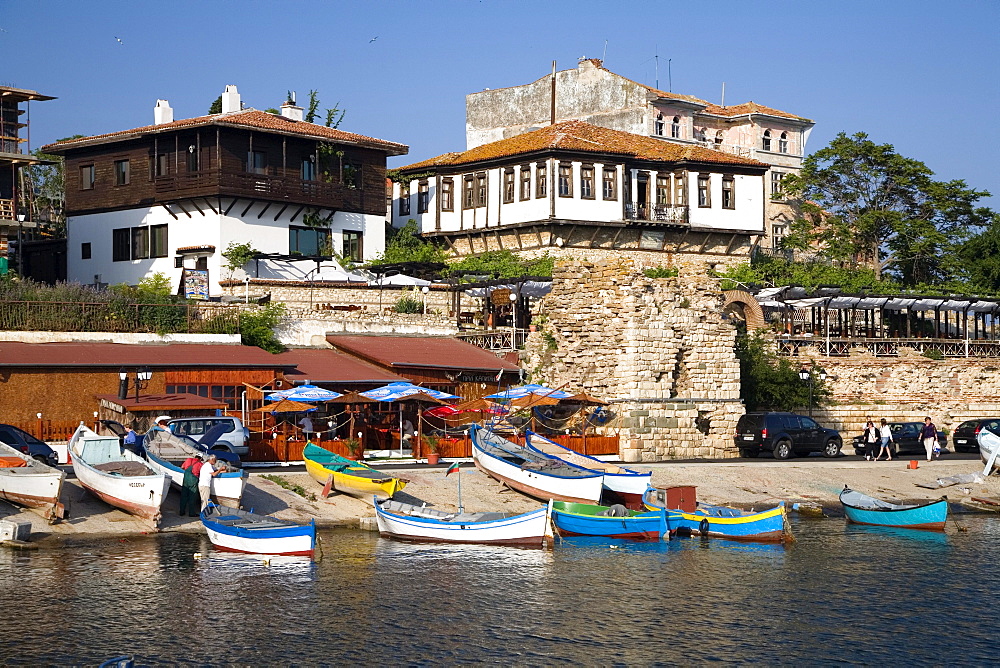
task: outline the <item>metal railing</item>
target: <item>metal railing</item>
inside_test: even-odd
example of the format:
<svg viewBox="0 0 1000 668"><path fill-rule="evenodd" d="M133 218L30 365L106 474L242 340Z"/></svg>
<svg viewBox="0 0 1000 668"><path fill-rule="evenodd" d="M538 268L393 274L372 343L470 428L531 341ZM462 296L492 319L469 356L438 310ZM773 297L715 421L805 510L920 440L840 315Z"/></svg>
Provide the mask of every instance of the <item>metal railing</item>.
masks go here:
<svg viewBox="0 0 1000 668"><path fill-rule="evenodd" d="M648 205L644 203L630 203L625 203L625 217L629 220L639 220L679 224L688 224L688 207L671 205Z"/></svg>
<svg viewBox="0 0 1000 668"><path fill-rule="evenodd" d="M481 348L495 352L508 352L523 347L527 338L529 329L502 329L458 334L457 337Z"/></svg>
<svg viewBox="0 0 1000 668"><path fill-rule="evenodd" d="M133 333L239 333L241 307L232 305L140 304L11 301L0 303L0 330L13 331L110 332Z"/></svg>
<svg viewBox="0 0 1000 668"><path fill-rule="evenodd" d="M782 337L776 340L778 354L788 356L796 356L807 351L817 351L823 355L833 357L845 357L850 355L852 350L860 348L877 357L897 357L901 348L908 348L922 354L929 354L933 355L935 351L945 358L964 358L969 357L1000 358L1000 341L989 341L969 339L899 338L891 339L800 337L786 338Z"/></svg>

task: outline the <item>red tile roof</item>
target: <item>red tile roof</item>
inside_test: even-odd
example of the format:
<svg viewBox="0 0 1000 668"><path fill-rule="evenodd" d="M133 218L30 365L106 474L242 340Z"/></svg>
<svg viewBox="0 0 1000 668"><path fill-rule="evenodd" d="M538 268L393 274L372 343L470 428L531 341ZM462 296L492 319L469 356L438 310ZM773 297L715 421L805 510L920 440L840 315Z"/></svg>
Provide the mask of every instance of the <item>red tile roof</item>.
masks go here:
<svg viewBox="0 0 1000 668"><path fill-rule="evenodd" d="M400 168L404 170L424 169L429 167L459 165L544 151L566 151L627 156L645 160L669 162L689 161L701 163L766 167L765 163L698 146L679 144L663 140L597 126L581 121L575 120L555 124L530 132L476 147L461 153L448 153Z"/></svg>
<svg viewBox="0 0 1000 668"><path fill-rule="evenodd" d="M304 382L330 384L367 384L374 387L393 382L406 381L404 378L340 352L328 349L292 349L275 356L286 363L295 365L298 370L285 374L286 379L296 382Z"/></svg>
<svg viewBox="0 0 1000 668"><path fill-rule="evenodd" d="M178 368L202 367L259 368L282 368L293 364L256 347L219 344L128 344L79 342L69 343L44 343L0 342L0 367L129 367L140 366Z"/></svg>
<svg viewBox="0 0 1000 668"><path fill-rule="evenodd" d="M711 114L729 117L734 117L753 113L811 122L809 119L758 104L751 101L740 105L722 107L717 105L710 105L702 112Z"/></svg>
<svg viewBox="0 0 1000 668"><path fill-rule="evenodd" d="M327 336L327 341L340 350L384 366L396 368L439 368L459 370L481 370L497 372L501 370L518 371L518 366L498 358L493 353L458 339L449 337L390 336L368 335L344 335L334 334Z"/></svg>
<svg viewBox="0 0 1000 668"><path fill-rule="evenodd" d="M178 129L217 125L266 130L321 140L328 140L386 151L388 155L405 155L409 149L406 145L305 122L293 120L267 112L251 109L227 114L215 114L87 137L59 141L42 147L45 152L60 154L71 148L131 139L145 135Z"/></svg>

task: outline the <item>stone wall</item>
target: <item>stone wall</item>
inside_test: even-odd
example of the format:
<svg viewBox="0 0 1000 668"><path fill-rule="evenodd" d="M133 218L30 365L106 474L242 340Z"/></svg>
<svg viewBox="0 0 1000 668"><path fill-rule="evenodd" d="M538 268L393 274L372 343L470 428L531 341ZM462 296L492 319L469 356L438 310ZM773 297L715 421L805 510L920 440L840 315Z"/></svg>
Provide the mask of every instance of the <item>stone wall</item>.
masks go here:
<svg viewBox="0 0 1000 668"><path fill-rule="evenodd" d="M446 315L450 312L452 293L444 289L432 286L425 296L419 288L388 286L381 288L375 286L342 284L311 284L300 282L250 279L251 299L270 293L272 302L281 302L293 307L317 310L322 310L326 306L363 306L369 314L383 313L394 306L398 299L404 295L425 303L428 313L441 313ZM222 283L223 294L243 298L246 288L243 282ZM472 300L465 297L462 304L470 304Z"/></svg>
<svg viewBox="0 0 1000 668"><path fill-rule="evenodd" d="M276 330L276 336L285 346L326 346L326 333L390 334L401 335L406 334L440 336L453 336L459 332L452 318L436 314L403 314L392 312L378 314L364 310L351 312L337 311L320 311L289 306L286 316Z"/></svg>
<svg viewBox="0 0 1000 668"><path fill-rule="evenodd" d="M622 438L622 456L628 461L645 461L674 457L714 457L735 455L732 439L736 421L743 410L739 398L739 364L734 352L735 328L721 316L723 297L717 281L703 273L681 271L679 278L647 279L635 261L620 255L610 260L568 260L556 265L552 292L539 303L538 331L528 338L525 363L533 379L558 387L564 384L614 402L615 422L605 430L618 431Z"/></svg>

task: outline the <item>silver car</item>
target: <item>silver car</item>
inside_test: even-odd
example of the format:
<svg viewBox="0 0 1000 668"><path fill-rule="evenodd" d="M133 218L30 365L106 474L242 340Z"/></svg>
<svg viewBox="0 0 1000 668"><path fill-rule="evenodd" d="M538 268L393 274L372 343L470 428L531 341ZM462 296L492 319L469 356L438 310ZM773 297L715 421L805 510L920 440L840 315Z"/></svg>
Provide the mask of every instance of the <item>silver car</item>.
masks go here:
<svg viewBox="0 0 1000 668"><path fill-rule="evenodd" d="M241 456L248 454L249 450L247 443L249 439L249 433L239 418L224 416L213 416L209 417L193 417L175 418L168 423L168 427L174 434L191 437L196 441L205 433L217 424L223 424L229 427L210 448L214 450L227 450Z"/></svg>

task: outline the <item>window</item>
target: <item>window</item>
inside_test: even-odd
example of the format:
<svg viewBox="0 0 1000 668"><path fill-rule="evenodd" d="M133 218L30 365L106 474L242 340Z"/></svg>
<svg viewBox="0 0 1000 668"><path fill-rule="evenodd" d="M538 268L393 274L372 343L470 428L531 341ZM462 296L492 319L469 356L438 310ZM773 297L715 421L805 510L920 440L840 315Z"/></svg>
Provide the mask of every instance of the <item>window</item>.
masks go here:
<svg viewBox="0 0 1000 668"><path fill-rule="evenodd" d="M91 242L86 242L81 244L81 259L91 259L92 255Z"/></svg>
<svg viewBox="0 0 1000 668"><path fill-rule="evenodd" d="M248 157L249 172L259 174L267 174L267 159L265 151L251 151Z"/></svg>
<svg viewBox="0 0 1000 668"><path fill-rule="evenodd" d="M678 116L674 116L672 120L671 129L671 137L676 139L681 137L681 131L680 120Z"/></svg>
<svg viewBox="0 0 1000 668"><path fill-rule="evenodd" d="M706 174L698 174L698 207L711 207L710 188L710 175Z"/></svg>
<svg viewBox="0 0 1000 668"><path fill-rule="evenodd" d="M655 119L654 124L654 134L658 136L663 136L664 132L664 121L662 113L658 113Z"/></svg>
<svg viewBox="0 0 1000 668"><path fill-rule="evenodd" d="M358 231L350 231L344 230L342 237L342 256L345 258L355 262L359 262L363 261L362 233Z"/></svg>
<svg viewBox="0 0 1000 668"><path fill-rule="evenodd" d="M188 147L187 160L187 171L191 174L200 170L200 157L198 149L195 145L191 145Z"/></svg>
<svg viewBox="0 0 1000 668"><path fill-rule="evenodd" d="M547 197L547 167L546 163L538 163L536 167L536 198Z"/></svg>
<svg viewBox="0 0 1000 668"><path fill-rule="evenodd" d="M685 172L679 172L674 174L675 193L674 202L675 206L683 206L687 204L685 177Z"/></svg>
<svg viewBox="0 0 1000 668"><path fill-rule="evenodd" d="M717 148L723 144L723 130L717 130L715 137L715 143Z"/></svg>
<svg viewBox="0 0 1000 668"><path fill-rule="evenodd" d="M771 151L771 134L770 130L765 130L763 134L762 141L762 150L767 151Z"/></svg>
<svg viewBox="0 0 1000 668"><path fill-rule="evenodd" d="M113 261L124 261L131 260L131 228L120 228L113 230L113 250L112 257Z"/></svg>
<svg viewBox="0 0 1000 668"><path fill-rule="evenodd" d="M475 180L473 175L467 175L464 177L463 188L463 208L467 209L474 208L475 204Z"/></svg>
<svg viewBox="0 0 1000 668"><path fill-rule="evenodd" d="M400 184L399 215L402 216L406 216L410 215L410 187L409 182Z"/></svg>
<svg viewBox="0 0 1000 668"><path fill-rule="evenodd" d="M304 181L314 181L316 178L316 172L315 163L312 157L308 157L302 161L301 170L301 179Z"/></svg>
<svg viewBox="0 0 1000 668"><path fill-rule="evenodd" d="M487 177L485 172L476 173L476 206L487 206Z"/></svg>
<svg viewBox="0 0 1000 668"><path fill-rule="evenodd" d="M783 247L783 240L786 234L786 229L785 225L776 224L772 226L771 247L774 249L779 249Z"/></svg>
<svg viewBox="0 0 1000 668"><path fill-rule="evenodd" d="M422 214L428 212L429 204L429 185L427 181L420 181L418 187L418 192L417 205L418 213Z"/></svg>
<svg viewBox="0 0 1000 668"><path fill-rule="evenodd" d="M161 153L156 156L155 161L155 176L158 177L169 176L169 154L165 153Z"/></svg>
<svg viewBox="0 0 1000 668"><path fill-rule="evenodd" d="M115 185L118 186L129 185L130 179L129 159L124 160L118 160L114 162Z"/></svg>
<svg viewBox="0 0 1000 668"><path fill-rule="evenodd" d="M783 180L786 173L773 171L771 173L771 192L773 200L783 200Z"/></svg>
<svg viewBox="0 0 1000 668"><path fill-rule="evenodd" d="M779 152L784 153L788 153L788 137L787 132L782 132L779 138Z"/></svg>
<svg viewBox="0 0 1000 668"><path fill-rule="evenodd" d="M93 189L95 182L95 167L92 165L85 165L80 167L80 190L86 190Z"/></svg>
<svg viewBox="0 0 1000 668"><path fill-rule="evenodd" d="M523 201L530 199L531 185L531 172L530 165L522 165L520 168L520 200Z"/></svg>
<svg viewBox="0 0 1000 668"><path fill-rule="evenodd" d="M656 204L662 206L670 204L670 174L657 174L656 179Z"/></svg>
<svg viewBox="0 0 1000 668"><path fill-rule="evenodd" d="M343 163L342 172L342 177L343 185L350 189L359 189L363 187L362 172L362 166L353 164L348 158L345 158Z"/></svg>
<svg viewBox="0 0 1000 668"><path fill-rule="evenodd" d="M734 177L731 175L724 175L722 182L722 208L727 209L735 209Z"/></svg>
<svg viewBox="0 0 1000 668"><path fill-rule="evenodd" d="M166 385L166 393L171 394L191 394L203 397L209 397L226 403L229 410L239 410L239 396L245 388L241 386L224 385L172 385ZM211 420L207 419L186 421L177 425L178 432L188 436L192 435L199 436L216 424L228 422L224 420ZM231 426L225 434L233 431Z"/></svg>
<svg viewBox="0 0 1000 668"><path fill-rule="evenodd" d="M617 200L617 171L615 167L608 167L606 166L602 168L603 194L603 198L606 200Z"/></svg>
<svg viewBox="0 0 1000 668"><path fill-rule="evenodd" d="M573 197L572 182L572 165L568 163L560 163L558 167L558 193L560 197Z"/></svg>
<svg viewBox="0 0 1000 668"><path fill-rule="evenodd" d="M588 199L595 199L594 182L594 167L591 165L582 165L580 171L580 188L581 198Z"/></svg>
<svg viewBox="0 0 1000 668"><path fill-rule="evenodd" d="M454 195L454 181L450 178L446 178L441 181L440 203L442 211L454 211L454 203L453 199Z"/></svg>
<svg viewBox="0 0 1000 668"><path fill-rule="evenodd" d="M508 168L504 170L503 181L503 203L510 203L514 202L515 193L514 168Z"/></svg>
<svg viewBox="0 0 1000 668"><path fill-rule="evenodd" d="M114 229L112 241L112 261L126 261L140 259L159 258L167 256L167 225L160 225Z"/></svg>
<svg viewBox="0 0 1000 668"><path fill-rule="evenodd" d="M289 254L297 253L306 256L320 256L329 255L332 248L331 243L331 234L329 229L293 226L289 226Z"/></svg>

